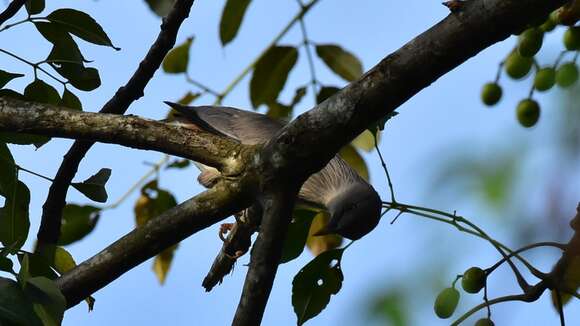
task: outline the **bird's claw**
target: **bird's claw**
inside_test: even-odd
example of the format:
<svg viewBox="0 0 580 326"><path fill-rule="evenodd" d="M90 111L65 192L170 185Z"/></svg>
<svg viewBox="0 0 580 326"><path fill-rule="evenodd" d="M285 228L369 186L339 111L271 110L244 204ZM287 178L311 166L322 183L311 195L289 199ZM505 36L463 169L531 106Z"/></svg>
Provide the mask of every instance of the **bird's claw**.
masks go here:
<svg viewBox="0 0 580 326"><path fill-rule="evenodd" d="M225 235L233 229L234 225L234 223L224 223L220 225L219 233L218 234L220 239L224 242L228 241L227 240L225 237Z"/></svg>

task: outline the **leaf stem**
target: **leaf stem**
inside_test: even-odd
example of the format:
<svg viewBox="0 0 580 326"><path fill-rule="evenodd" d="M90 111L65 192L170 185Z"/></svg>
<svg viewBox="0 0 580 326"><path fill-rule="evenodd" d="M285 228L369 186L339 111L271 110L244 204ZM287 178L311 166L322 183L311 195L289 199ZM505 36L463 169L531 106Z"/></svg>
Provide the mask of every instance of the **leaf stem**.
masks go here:
<svg viewBox="0 0 580 326"><path fill-rule="evenodd" d="M48 76L61 84L66 87L67 82L61 80L40 66L42 62L36 63L31 62L17 55L6 50L0 48L0 52L1 52L14 58L20 61L33 67L34 71L35 79L37 79L37 70L41 71Z"/></svg>

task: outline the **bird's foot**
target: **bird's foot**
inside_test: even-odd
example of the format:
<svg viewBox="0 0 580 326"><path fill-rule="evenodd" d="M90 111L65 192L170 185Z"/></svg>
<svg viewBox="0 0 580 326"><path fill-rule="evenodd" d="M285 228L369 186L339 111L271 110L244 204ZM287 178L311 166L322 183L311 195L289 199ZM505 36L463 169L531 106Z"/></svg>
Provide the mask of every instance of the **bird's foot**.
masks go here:
<svg viewBox="0 0 580 326"><path fill-rule="evenodd" d="M219 233L218 234L220 239L224 242L228 241L227 240L225 236L225 235L233 229L235 223L224 223L220 225Z"/></svg>

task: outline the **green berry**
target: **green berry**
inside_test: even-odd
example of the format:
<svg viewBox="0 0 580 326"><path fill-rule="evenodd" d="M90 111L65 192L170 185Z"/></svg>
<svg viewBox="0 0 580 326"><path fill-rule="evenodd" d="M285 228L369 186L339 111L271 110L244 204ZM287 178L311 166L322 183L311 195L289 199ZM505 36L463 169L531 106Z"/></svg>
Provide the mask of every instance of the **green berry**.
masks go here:
<svg viewBox="0 0 580 326"><path fill-rule="evenodd" d="M436 315L440 318L445 319L450 317L454 312L457 307L459 300L460 295L458 291L454 288L447 288L440 292L435 301L434 308Z"/></svg>
<svg viewBox="0 0 580 326"><path fill-rule="evenodd" d="M498 84L494 82L492 82L485 84L482 89L481 98L484 104L488 106L492 106L499 102L501 98L502 94L502 88Z"/></svg>
<svg viewBox="0 0 580 326"><path fill-rule="evenodd" d="M478 267L472 267L464 272L461 283L464 290L469 293L477 293L485 286L486 280L486 275L485 271Z"/></svg>
<svg viewBox="0 0 580 326"><path fill-rule="evenodd" d="M479 319L475 324L475 326L493 326L495 325L493 321L491 319L487 318L481 318L483 319Z"/></svg>
<svg viewBox="0 0 580 326"><path fill-rule="evenodd" d="M556 73L554 68L550 67L546 67L539 70L536 74L534 81L534 88L540 91L544 91L548 90L553 87L555 83Z"/></svg>
<svg viewBox="0 0 580 326"><path fill-rule="evenodd" d="M563 88L566 88L574 84L578 80L579 74L577 65L573 62L568 62L563 64L557 69L555 78L557 85Z"/></svg>
<svg viewBox="0 0 580 326"><path fill-rule="evenodd" d="M513 51L508 57L505 62L505 70L508 75L509 76L514 79L520 79L526 76L529 72L532 66L533 62L533 58L522 57L517 51Z"/></svg>
<svg viewBox="0 0 580 326"><path fill-rule="evenodd" d="M537 122L539 118L540 114L540 108L539 104L535 101L531 99L525 99L520 101L518 105L516 110L517 118L521 125L527 128L534 126Z"/></svg>
<svg viewBox="0 0 580 326"><path fill-rule="evenodd" d="M542 46L543 40L543 32L538 28L529 28L523 32L519 38L518 51L519 54L524 57L532 57L539 51Z"/></svg>
<svg viewBox="0 0 580 326"><path fill-rule="evenodd" d="M580 26L575 26L577 27L571 27L564 33L563 42L566 49L572 51L580 50Z"/></svg>

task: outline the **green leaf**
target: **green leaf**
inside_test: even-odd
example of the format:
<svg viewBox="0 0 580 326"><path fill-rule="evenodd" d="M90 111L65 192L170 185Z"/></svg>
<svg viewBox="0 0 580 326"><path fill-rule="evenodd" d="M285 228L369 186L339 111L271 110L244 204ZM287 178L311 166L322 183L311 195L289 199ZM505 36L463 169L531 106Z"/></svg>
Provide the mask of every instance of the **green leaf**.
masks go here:
<svg viewBox="0 0 580 326"><path fill-rule="evenodd" d="M189 37L185 42L169 51L163 61L162 67L165 72L174 74L186 72L189 60L189 53L193 38Z"/></svg>
<svg viewBox="0 0 580 326"><path fill-rule="evenodd" d="M238 32L243 19L247 9L250 3L250 0L227 0L222 13L220 24L220 39L223 46L227 45L229 43L234 39Z"/></svg>
<svg viewBox="0 0 580 326"><path fill-rule="evenodd" d="M406 307L407 303L407 299L404 291L398 289L396 290L390 290L386 293L381 294L379 297L374 298L372 303L370 305L370 313L381 320L384 324L396 326L402 326L409 325L408 313Z"/></svg>
<svg viewBox="0 0 580 326"><path fill-rule="evenodd" d="M90 199L95 201L105 203L108 197L105 187L105 185L109 178L111 174L111 169L104 168L99 170L96 174L90 177L81 183L72 183L71 185Z"/></svg>
<svg viewBox="0 0 580 326"><path fill-rule="evenodd" d="M7 97L16 99L21 100L25 100L24 96L21 94L13 90L9 89L0 89L0 97Z"/></svg>
<svg viewBox="0 0 580 326"><path fill-rule="evenodd" d="M78 63L82 64L83 61L85 61L79 48L75 41L63 26L61 25L49 22L34 22L35 27L46 40L53 44L53 47L47 59L50 61L64 61Z"/></svg>
<svg viewBox="0 0 580 326"><path fill-rule="evenodd" d="M56 326L61 324L66 306L66 299L52 280L41 276L28 279L25 292L29 298L31 298L34 303L34 309L36 313L40 318L45 326Z"/></svg>
<svg viewBox="0 0 580 326"><path fill-rule="evenodd" d="M14 186L17 180L17 174L15 162L13 157L7 145L0 142L0 194L4 193L8 194L16 188Z"/></svg>
<svg viewBox="0 0 580 326"><path fill-rule="evenodd" d="M177 103L184 105L186 105L190 104L196 99L201 96L201 93L198 92L194 93L190 91L188 91L184 96L177 101Z"/></svg>
<svg viewBox="0 0 580 326"><path fill-rule="evenodd" d="M68 79L71 85L80 90L87 91L91 91L97 88L101 85L101 82L98 70L96 68L88 67L84 67L83 65L75 64L64 63L59 67L53 66L56 71L62 76Z"/></svg>
<svg viewBox="0 0 580 326"><path fill-rule="evenodd" d="M31 276L29 272L29 258L28 254L24 254L20 256L19 255L20 268L19 272L17 276L19 282L22 287L24 288L27 281Z"/></svg>
<svg viewBox="0 0 580 326"><path fill-rule="evenodd" d="M56 271L61 275L72 269L77 265L73 257L67 250L62 247L55 246L53 266ZM91 310L92 312L95 301L95 299L91 296L85 299L87 304L90 312Z"/></svg>
<svg viewBox="0 0 580 326"><path fill-rule="evenodd" d="M137 227L142 226L150 220L158 216L169 209L176 206L177 202L172 194L167 191L160 189L156 179L143 186L141 190L141 197L137 200L134 209ZM160 283L163 284L169 271L175 250L177 249L177 244L163 251L154 258L153 269Z"/></svg>
<svg viewBox="0 0 580 326"><path fill-rule="evenodd" d="M368 181L369 179L369 173L368 168L366 163L362 157L355 148L351 145L347 145L341 149L339 153L340 157L344 159L362 178Z"/></svg>
<svg viewBox="0 0 580 326"><path fill-rule="evenodd" d="M375 149L375 139L372 133L372 132L368 130L368 129L364 131L351 142L352 145L367 152L369 152ZM376 133L377 141L378 142L380 142L380 134Z"/></svg>
<svg viewBox="0 0 580 326"><path fill-rule="evenodd" d="M250 96L253 107L256 108L262 104L266 104L274 102L278 97L286 82L290 72L297 62L298 52L296 48L287 46L274 46L267 51L256 63L250 84Z"/></svg>
<svg viewBox="0 0 580 326"><path fill-rule="evenodd" d="M80 240L93 231L100 217L100 213L101 209L93 206L81 206L73 204L67 204L63 210L61 222L60 236L58 241L58 245L67 245Z"/></svg>
<svg viewBox="0 0 580 326"><path fill-rule="evenodd" d="M362 64L353 54L336 45L328 44L330 45L317 45L316 50L317 54L331 70L344 79L348 81L353 81L359 78L363 72Z"/></svg>
<svg viewBox="0 0 580 326"><path fill-rule="evenodd" d="M81 11L68 8L55 10L46 17L50 21L62 25L68 32L73 34L88 42L99 45L109 46L117 50L120 50L120 48L115 47L100 25L89 15Z"/></svg>
<svg viewBox="0 0 580 326"><path fill-rule="evenodd" d="M306 94L306 87L301 87L295 90L295 94L293 98L291 103L288 105L283 104L276 101L268 103L268 110L266 115L272 118L280 121L284 123L288 123L290 121L292 114L295 105L299 103Z"/></svg>
<svg viewBox="0 0 580 326"><path fill-rule="evenodd" d="M182 169L188 167L190 164L190 160L186 159L179 159L181 160L176 160L169 164L166 168L167 169L174 168L178 169Z"/></svg>
<svg viewBox="0 0 580 326"><path fill-rule="evenodd" d="M43 325L34 312L32 304L16 281L6 278L0 277L0 324L5 325L22 325L41 326Z"/></svg>
<svg viewBox="0 0 580 326"><path fill-rule="evenodd" d="M317 104L319 104L326 100L328 98L336 93L341 90L337 87L331 86L324 86L326 87L321 87L318 94L317 93L316 100Z"/></svg>
<svg viewBox="0 0 580 326"><path fill-rule="evenodd" d="M62 96L61 101L60 99L59 105L67 108L75 110L82 111L82 105L80 101L76 95L68 90L69 89L65 89Z"/></svg>
<svg viewBox="0 0 580 326"><path fill-rule="evenodd" d="M284 244L280 264L288 262L300 256L304 249L310 226L314 217L318 213L313 211L300 209L296 209L293 213L293 219L289 227Z"/></svg>
<svg viewBox="0 0 580 326"><path fill-rule="evenodd" d="M24 183L18 181L12 184L12 189L6 189L7 191L2 186L2 190L0 193L5 199L4 207L0 208L0 242L5 246L9 246L15 244L15 248L18 249L23 245L27 238L30 225L28 208L29 210L30 193L27 187Z"/></svg>
<svg viewBox="0 0 580 326"><path fill-rule="evenodd" d="M17 256L21 266L26 265L28 266L27 271L27 275L32 277L41 276L46 277L50 279L56 279L58 276L51 267L53 258L49 259L40 253L29 253L25 254L18 254ZM26 259L27 263L23 264ZM22 273L22 267L21 270Z"/></svg>
<svg viewBox="0 0 580 326"><path fill-rule="evenodd" d="M0 88L4 87L5 85L13 79L25 76L23 74L15 73L11 73L0 69Z"/></svg>
<svg viewBox="0 0 580 326"><path fill-rule="evenodd" d="M151 10L159 16L161 17L165 17L169 13L172 8L175 1L176 0L146 0L146 2L149 6Z"/></svg>
<svg viewBox="0 0 580 326"><path fill-rule="evenodd" d="M29 14L32 15L38 14L42 12L44 10L45 6L45 0L27 0L25 4L26 9Z"/></svg>
<svg viewBox="0 0 580 326"><path fill-rule="evenodd" d="M25 98L30 101L49 104L56 105L59 103L60 99L59 92L50 85L39 79L37 79L25 87L24 94Z"/></svg>
<svg viewBox="0 0 580 326"><path fill-rule="evenodd" d="M297 324L301 325L318 314L326 307L330 300L330 296L338 293L342 287L343 275L340 267L340 263L344 249L334 249L320 254L299 271L292 283L292 302L295 313L297 317Z"/></svg>

